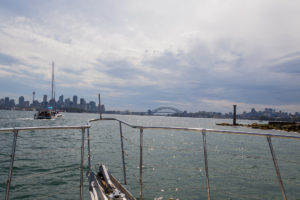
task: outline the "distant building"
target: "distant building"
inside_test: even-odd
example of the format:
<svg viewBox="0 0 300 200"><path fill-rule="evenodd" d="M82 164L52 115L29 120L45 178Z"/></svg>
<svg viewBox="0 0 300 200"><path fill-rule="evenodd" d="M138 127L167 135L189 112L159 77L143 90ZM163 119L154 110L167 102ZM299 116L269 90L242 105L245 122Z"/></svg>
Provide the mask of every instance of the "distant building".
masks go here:
<svg viewBox="0 0 300 200"><path fill-rule="evenodd" d="M19 107L22 107L20 108L25 107L25 105L24 100L25 100L23 96L20 96L19 99Z"/></svg>
<svg viewBox="0 0 300 200"><path fill-rule="evenodd" d="M54 108L56 107L56 104L55 99L52 99L50 100L48 105Z"/></svg>
<svg viewBox="0 0 300 200"><path fill-rule="evenodd" d="M252 108L251 111L252 114L255 114L256 112L255 108Z"/></svg>
<svg viewBox="0 0 300 200"><path fill-rule="evenodd" d="M0 100L0 104L1 108L3 105L4 107L5 101L2 97Z"/></svg>
<svg viewBox="0 0 300 200"><path fill-rule="evenodd" d="M86 103L85 99L84 98L80 98L80 105L85 105Z"/></svg>
<svg viewBox="0 0 300 200"><path fill-rule="evenodd" d="M35 108L36 108L36 109L40 107L41 105L37 100L33 100L35 101L30 105L30 107Z"/></svg>
<svg viewBox="0 0 300 200"><path fill-rule="evenodd" d="M43 95L43 103L42 101L41 105L43 108L47 108L48 106L47 95Z"/></svg>
<svg viewBox="0 0 300 200"><path fill-rule="evenodd" d="M104 113L105 111L105 107L102 103L101 105L101 113Z"/></svg>
<svg viewBox="0 0 300 200"><path fill-rule="evenodd" d="M5 101L4 102L5 106L9 106L9 97L5 97Z"/></svg>
<svg viewBox="0 0 300 200"><path fill-rule="evenodd" d="M59 98L58 103L59 105L63 105L64 99L64 95L61 95Z"/></svg>
<svg viewBox="0 0 300 200"><path fill-rule="evenodd" d="M87 110L87 106L86 102L84 98L80 98L80 108L86 111Z"/></svg>
<svg viewBox="0 0 300 200"><path fill-rule="evenodd" d="M15 106L15 101L16 100L12 99L9 101L9 106L10 108L14 108Z"/></svg>
<svg viewBox="0 0 300 200"><path fill-rule="evenodd" d="M73 98L73 106L75 106L76 108L77 104L77 95L74 95Z"/></svg>
<svg viewBox="0 0 300 200"><path fill-rule="evenodd" d="M271 114L276 112L275 109L269 108L265 108L265 113Z"/></svg>
<svg viewBox="0 0 300 200"><path fill-rule="evenodd" d="M47 95L43 95L43 102L47 102Z"/></svg>
<svg viewBox="0 0 300 200"><path fill-rule="evenodd" d="M66 98L68 99L65 99L65 108L67 108L71 106L71 102L70 98Z"/></svg>
<svg viewBox="0 0 300 200"><path fill-rule="evenodd" d="M93 112L97 112L97 110L96 103L94 101L90 101L92 102L89 102L88 107L88 111Z"/></svg>
<svg viewBox="0 0 300 200"><path fill-rule="evenodd" d="M30 102L29 101L25 101L24 103L24 107L27 108L29 108Z"/></svg>
<svg viewBox="0 0 300 200"><path fill-rule="evenodd" d="M60 109L64 107L64 96L62 95L58 97L60 98L59 99L56 104L56 108Z"/></svg>

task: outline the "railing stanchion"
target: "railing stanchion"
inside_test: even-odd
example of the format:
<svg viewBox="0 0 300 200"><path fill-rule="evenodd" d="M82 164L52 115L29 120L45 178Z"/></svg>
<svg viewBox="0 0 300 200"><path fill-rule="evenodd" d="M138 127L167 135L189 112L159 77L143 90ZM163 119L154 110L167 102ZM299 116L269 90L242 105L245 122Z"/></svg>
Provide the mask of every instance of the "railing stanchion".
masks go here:
<svg viewBox="0 0 300 200"><path fill-rule="evenodd" d="M5 200L8 200L9 198L10 186L12 177L13 167L15 155L16 148L16 144L17 140L18 132L17 130L12 131L14 132L14 136L12 148L11 159L9 172L8 177L7 183L6 192Z"/></svg>
<svg viewBox="0 0 300 200"><path fill-rule="evenodd" d="M124 182L125 186L127 184L126 175L126 170L125 159L124 152L123 137L122 128L122 124L123 123L119 122L120 130L120 134L121 146L122 154L123 170Z"/></svg>
<svg viewBox="0 0 300 200"><path fill-rule="evenodd" d="M209 181L208 166L207 152L206 137L206 131L204 128L202 131L203 141L203 145L205 166L206 178L206 182L207 196L208 200L210 200L210 188Z"/></svg>
<svg viewBox="0 0 300 200"><path fill-rule="evenodd" d="M277 175L278 181L280 185L282 196L284 200L288 200L287 199L285 192L284 186L282 181L277 160L273 147L271 140L271 137L269 136L268 135L267 139L269 146L273 161L275 169Z"/></svg>
<svg viewBox="0 0 300 200"><path fill-rule="evenodd" d="M82 137L81 152L81 170L80 185L80 200L84 199L83 198L83 169L84 159L83 161L84 157L84 142L85 130L86 129L82 128Z"/></svg>
<svg viewBox="0 0 300 200"><path fill-rule="evenodd" d="M91 170L91 160L90 145L90 135L89 128L87 128L87 132L88 146L88 165L89 173Z"/></svg>
<svg viewBox="0 0 300 200"><path fill-rule="evenodd" d="M91 160L90 145L90 133L89 129L91 128L87 128L87 132L88 146L88 175L90 174L92 170L91 169ZM92 190L90 180L89 182L89 190Z"/></svg>
<svg viewBox="0 0 300 200"><path fill-rule="evenodd" d="M142 174L143 160L143 130L141 127L140 132L140 200L144 199L143 198L143 194L142 192L143 184Z"/></svg>

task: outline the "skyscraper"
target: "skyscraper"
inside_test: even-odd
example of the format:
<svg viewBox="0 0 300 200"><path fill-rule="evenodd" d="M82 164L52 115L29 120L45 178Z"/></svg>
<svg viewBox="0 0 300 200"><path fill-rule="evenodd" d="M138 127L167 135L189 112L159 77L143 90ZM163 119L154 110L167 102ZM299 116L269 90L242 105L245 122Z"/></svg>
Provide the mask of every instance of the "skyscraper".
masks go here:
<svg viewBox="0 0 300 200"><path fill-rule="evenodd" d="M62 106L64 102L64 95L61 95L60 97L59 95L58 106Z"/></svg>
<svg viewBox="0 0 300 200"><path fill-rule="evenodd" d="M71 103L71 102L70 98L66 98L68 99L65 99L65 106L66 108L70 107Z"/></svg>
<svg viewBox="0 0 300 200"><path fill-rule="evenodd" d="M93 101L92 100L89 104L89 111L93 112L97 112L97 110L96 103Z"/></svg>
<svg viewBox="0 0 300 200"><path fill-rule="evenodd" d="M80 105L85 105L86 103L87 102L83 99L85 98L80 98Z"/></svg>
<svg viewBox="0 0 300 200"><path fill-rule="evenodd" d="M24 107L24 98L25 97L21 96L19 98L19 105L20 107Z"/></svg>
<svg viewBox="0 0 300 200"><path fill-rule="evenodd" d="M73 105L76 106L77 104L77 95L74 95L73 98Z"/></svg>
<svg viewBox="0 0 300 200"><path fill-rule="evenodd" d="M5 97L5 106L8 106L9 104L9 97Z"/></svg>
<svg viewBox="0 0 300 200"><path fill-rule="evenodd" d="M43 102L47 102L47 95L43 95Z"/></svg>
<svg viewBox="0 0 300 200"><path fill-rule="evenodd" d="M85 100L83 99L85 98L80 98L80 108L84 110L87 110L87 105Z"/></svg>
<svg viewBox="0 0 300 200"><path fill-rule="evenodd" d="M43 108L47 108L48 107L47 96L48 95L43 95L43 102L41 103Z"/></svg>
<svg viewBox="0 0 300 200"><path fill-rule="evenodd" d="M10 107L15 107L15 100L14 99L10 99L9 104Z"/></svg>

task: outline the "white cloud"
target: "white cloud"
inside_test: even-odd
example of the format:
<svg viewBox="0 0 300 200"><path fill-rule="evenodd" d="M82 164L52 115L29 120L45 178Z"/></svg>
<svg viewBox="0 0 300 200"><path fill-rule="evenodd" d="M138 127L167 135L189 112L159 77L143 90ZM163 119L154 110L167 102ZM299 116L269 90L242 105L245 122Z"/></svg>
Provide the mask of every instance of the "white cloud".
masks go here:
<svg viewBox="0 0 300 200"><path fill-rule="evenodd" d="M299 108L296 103L300 97L293 92L299 90L300 81L298 73L290 73L298 70L293 63L300 59L300 46L300 30L297 20L300 16L300 3L296 1L271 0L221 1L216 0L170 1L112 1L97 1L91 0L86 2L75 1L71 4L67 1L42 2L32 5L28 2L20 3L18 10L8 6L1 8L4 14L0 14L0 53L15 58L19 62L11 64L8 70L6 65L0 65L0 77L9 75L29 79L32 75L37 79L50 80L51 61L55 60L56 72L56 87L72 89L77 91L86 89L90 91L103 89L107 95L116 97L124 94L135 99L138 95L153 96L153 100L170 98L179 106L188 107L181 98L186 97L192 107L197 107L199 97L209 106L208 100L215 99L220 100L220 110L228 106L227 101L232 103L234 98L240 105L269 105L284 106L288 109ZM144 90L145 86L153 90ZM283 92L282 96L276 95Z"/></svg>

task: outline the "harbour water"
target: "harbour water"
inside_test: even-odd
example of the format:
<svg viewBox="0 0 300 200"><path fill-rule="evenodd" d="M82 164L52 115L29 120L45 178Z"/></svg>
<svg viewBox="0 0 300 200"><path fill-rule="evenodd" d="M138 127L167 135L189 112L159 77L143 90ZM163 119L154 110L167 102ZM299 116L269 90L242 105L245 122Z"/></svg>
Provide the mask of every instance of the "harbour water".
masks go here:
<svg viewBox="0 0 300 200"><path fill-rule="evenodd" d="M32 131L19 133L10 194L10 199L79 199L80 163L81 131L75 130L57 130L55 131ZM275 199L282 199L280 190L266 138L261 137L207 133L207 143L209 174L211 190L211 199L242 199L246 200ZM207 199L206 189L202 139L202 134L197 132L144 130L143 169L143 199L182 199L186 200ZM119 124L115 121L101 121L93 123L90 131L91 139L91 152L93 169L100 163L105 164L113 175L123 182ZM273 138L273 144L288 199L300 199L300 140L278 139ZM243 127L224 127L216 126L215 123L230 122L232 120L219 119L181 118L153 116L104 115L104 117L114 117L133 124L152 126L196 127L229 130L281 134L300 135L296 133L288 133L280 131L269 131L255 130ZM90 119L99 117L95 114L64 113L64 118L53 120L33 120L34 112L26 111L8 111L0 110L0 128L16 127L76 125L84 125ZM123 125L125 155L127 174L127 187L135 197L139 197L139 131ZM6 183L8 174L13 137L12 133L0 133L0 194L2 199L5 195ZM84 187L84 199L90 199L88 191L88 183L85 178ZM85 150L85 172L87 169L87 156ZM252 123L255 121L237 121L241 123Z"/></svg>

